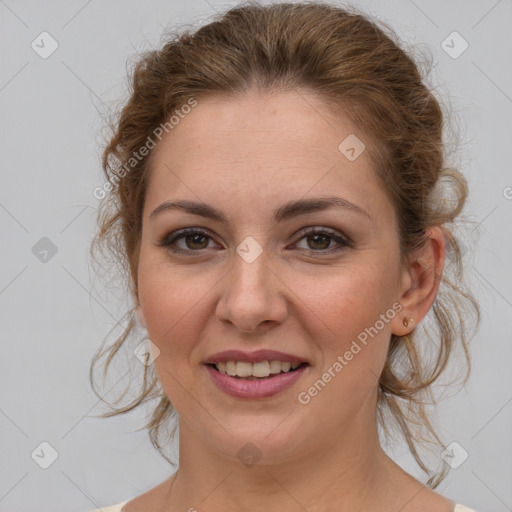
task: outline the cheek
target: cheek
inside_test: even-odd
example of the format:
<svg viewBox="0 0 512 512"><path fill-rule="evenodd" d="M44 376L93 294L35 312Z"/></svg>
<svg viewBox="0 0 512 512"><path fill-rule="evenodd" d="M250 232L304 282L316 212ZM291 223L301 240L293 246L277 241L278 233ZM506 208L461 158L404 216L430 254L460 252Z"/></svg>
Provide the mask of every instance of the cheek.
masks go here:
<svg viewBox="0 0 512 512"><path fill-rule="evenodd" d="M391 330L391 321L396 314L393 304L395 300L395 288L393 284L396 277L392 272L384 272L379 264L373 267L363 265L359 267L346 268L336 279L326 279L321 287L311 282L309 288L311 292L306 301L316 314L316 328L311 328L311 333L322 354L321 370L335 372L333 365L342 358L343 369L336 381L345 388L353 389L353 384L367 389L375 384L375 376L380 374L386 359Z"/></svg>
<svg viewBox="0 0 512 512"><path fill-rule="evenodd" d="M138 272L138 286L140 303L143 311L147 329L150 338L159 348L164 353L173 350L181 345L167 342L176 338L185 339L183 328L190 324L190 315L197 319L197 314L200 309L200 297L205 294L205 287L195 280L182 276L179 271L171 269L168 264L153 260L141 253Z"/></svg>
<svg viewBox="0 0 512 512"><path fill-rule="evenodd" d="M143 310L148 336L159 349L159 354L153 364L159 381L174 406L181 411L187 411L191 405L188 393L195 394L194 390L196 383L191 377L189 369L194 363L194 344L203 329L202 324L203 299L208 290L203 281L184 275L179 270L170 268L168 264L147 259L141 255L138 276L139 299ZM188 389L187 393L183 393L182 388ZM200 410L193 414L201 414Z"/></svg>
<svg viewBox="0 0 512 512"><path fill-rule="evenodd" d="M317 313L319 321L343 339L354 337L362 330L374 324L380 315L391 309L396 290L393 284L395 276L390 272L385 272L381 268L362 265L341 270L338 275L319 280L312 279L305 283L303 294L304 302L311 305L312 309Z"/></svg>
<svg viewBox="0 0 512 512"><path fill-rule="evenodd" d="M318 313L315 327L311 326L311 333L322 356L319 365L301 390L302 394L298 397L301 404L307 404L312 417L321 417L327 422L333 425L338 425L356 414L369 397L374 397L378 386L378 378L386 361L391 329L391 321L396 313L392 306L394 301L391 287L379 273L358 273L354 270L349 277L326 281L321 293L316 296L310 296L308 302ZM315 331L322 334L314 336Z"/></svg>

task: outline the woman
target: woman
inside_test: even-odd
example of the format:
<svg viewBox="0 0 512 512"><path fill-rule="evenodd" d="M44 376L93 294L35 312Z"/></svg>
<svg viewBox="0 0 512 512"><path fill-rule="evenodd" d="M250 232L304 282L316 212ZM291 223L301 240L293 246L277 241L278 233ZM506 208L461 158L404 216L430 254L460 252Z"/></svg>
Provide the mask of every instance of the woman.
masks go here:
<svg viewBox="0 0 512 512"><path fill-rule="evenodd" d="M459 512L471 510L434 492L447 468L431 473L418 451L422 434L438 439L425 413L425 401L457 342L467 351L463 308L477 309L472 296L462 289L459 246L449 227L465 205L466 185L463 175L445 166L441 107L422 80L416 65L385 30L362 15L323 3L261 5L251 4L232 9L213 23L170 40L162 49L145 54L135 68L132 93L122 112L103 157L109 195L103 207L98 244L106 243L128 268L134 309L125 333L110 350L107 365L137 324L147 328L153 364L146 365L142 395L114 414L130 410L151 396L160 400L148 425L154 446L163 450L159 435L175 411L179 419L179 469L171 477L144 494L104 510L126 512L196 510L292 511L367 510L414 512ZM401 469L382 449L378 426L389 432L394 422L400 428L418 463L430 476L425 485Z"/></svg>

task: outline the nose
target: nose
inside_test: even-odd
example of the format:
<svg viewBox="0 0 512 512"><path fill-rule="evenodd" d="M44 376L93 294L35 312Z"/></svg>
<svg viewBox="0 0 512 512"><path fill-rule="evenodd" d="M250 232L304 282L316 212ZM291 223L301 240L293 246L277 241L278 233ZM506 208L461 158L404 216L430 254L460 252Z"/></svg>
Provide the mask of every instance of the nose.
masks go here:
<svg viewBox="0 0 512 512"><path fill-rule="evenodd" d="M277 277L277 273L270 268L267 258L262 254L256 260L249 263L243 260L239 255L235 253L232 271L227 274L226 278L222 281L223 285L222 294L217 304L216 311L217 318L221 321L236 327L240 331L246 333L262 333L273 326L281 323L286 319L288 312L286 297L283 292L286 288L285 284Z"/></svg>

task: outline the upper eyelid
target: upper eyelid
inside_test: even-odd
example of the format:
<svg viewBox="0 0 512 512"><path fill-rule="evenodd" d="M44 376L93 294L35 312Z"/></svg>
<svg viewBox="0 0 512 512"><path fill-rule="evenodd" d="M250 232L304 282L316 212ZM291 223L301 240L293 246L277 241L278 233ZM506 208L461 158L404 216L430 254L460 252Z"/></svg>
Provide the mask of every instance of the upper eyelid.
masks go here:
<svg viewBox="0 0 512 512"><path fill-rule="evenodd" d="M165 236L164 236L160 245L164 245L169 244L188 235L200 234L205 236L213 240L216 238L208 230L201 228L192 228L184 228L173 231Z"/></svg>
<svg viewBox="0 0 512 512"><path fill-rule="evenodd" d="M311 232L316 233L314 232L324 233L330 235L339 236L348 240L350 238L345 234L337 229L325 226L308 226L297 231L296 236L300 235L305 236Z"/></svg>
<svg viewBox="0 0 512 512"><path fill-rule="evenodd" d="M294 236L298 236L300 235L304 236L310 232L323 232L329 234L339 235L344 238L349 238L344 233L334 228L329 227L325 226L307 226L296 231ZM164 239L165 240L172 238L176 238L179 236L198 233L203 234L212 238L216 238L207 228L193 227L186 227L188 228L183 228L173 231L165 236Z"/></svg>
<svg viewBox="0 0 512 512"><path fill-rule="evenodd" d="M351 245L352 241L347 235L334 228L332 228L325 226L308 226L298 230L294 235L294 236L298 241L312 234L318 233L327 235L334 239L339 238L343 240L347 245ZM217 243L214 236L206 228L192 227L184 228L172 232L165 237L160 245L169 245L186 236L192 234L201 234L209 238ZM200 252L198 251L189 250L192 252ZM341 242L334 240L339 244Z"/></svg>

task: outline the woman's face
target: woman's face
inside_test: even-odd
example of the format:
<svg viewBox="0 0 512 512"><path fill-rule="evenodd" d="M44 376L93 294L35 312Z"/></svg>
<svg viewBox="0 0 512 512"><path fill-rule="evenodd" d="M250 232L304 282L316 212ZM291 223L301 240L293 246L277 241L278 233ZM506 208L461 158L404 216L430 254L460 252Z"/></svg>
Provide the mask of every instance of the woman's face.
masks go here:
<svg viewBox="0 0 512 512"><path fill-rule="evenodd" d="M401 305L396 302L407 285L406 272L401 268L396 219L392 205L371 168L368 155L354 137L369 145L369 141L344 119L337 117L314 94L305 91L263 97L251 92L241 100L217 96L198 100L198 104L156 147L144 206L138 277L139 309L151 340L161 351L154 363L161 385L180 415L181 433L231 459L254 450L267 461L285 460L341 442L374 428L378 381Z"/></svg>

